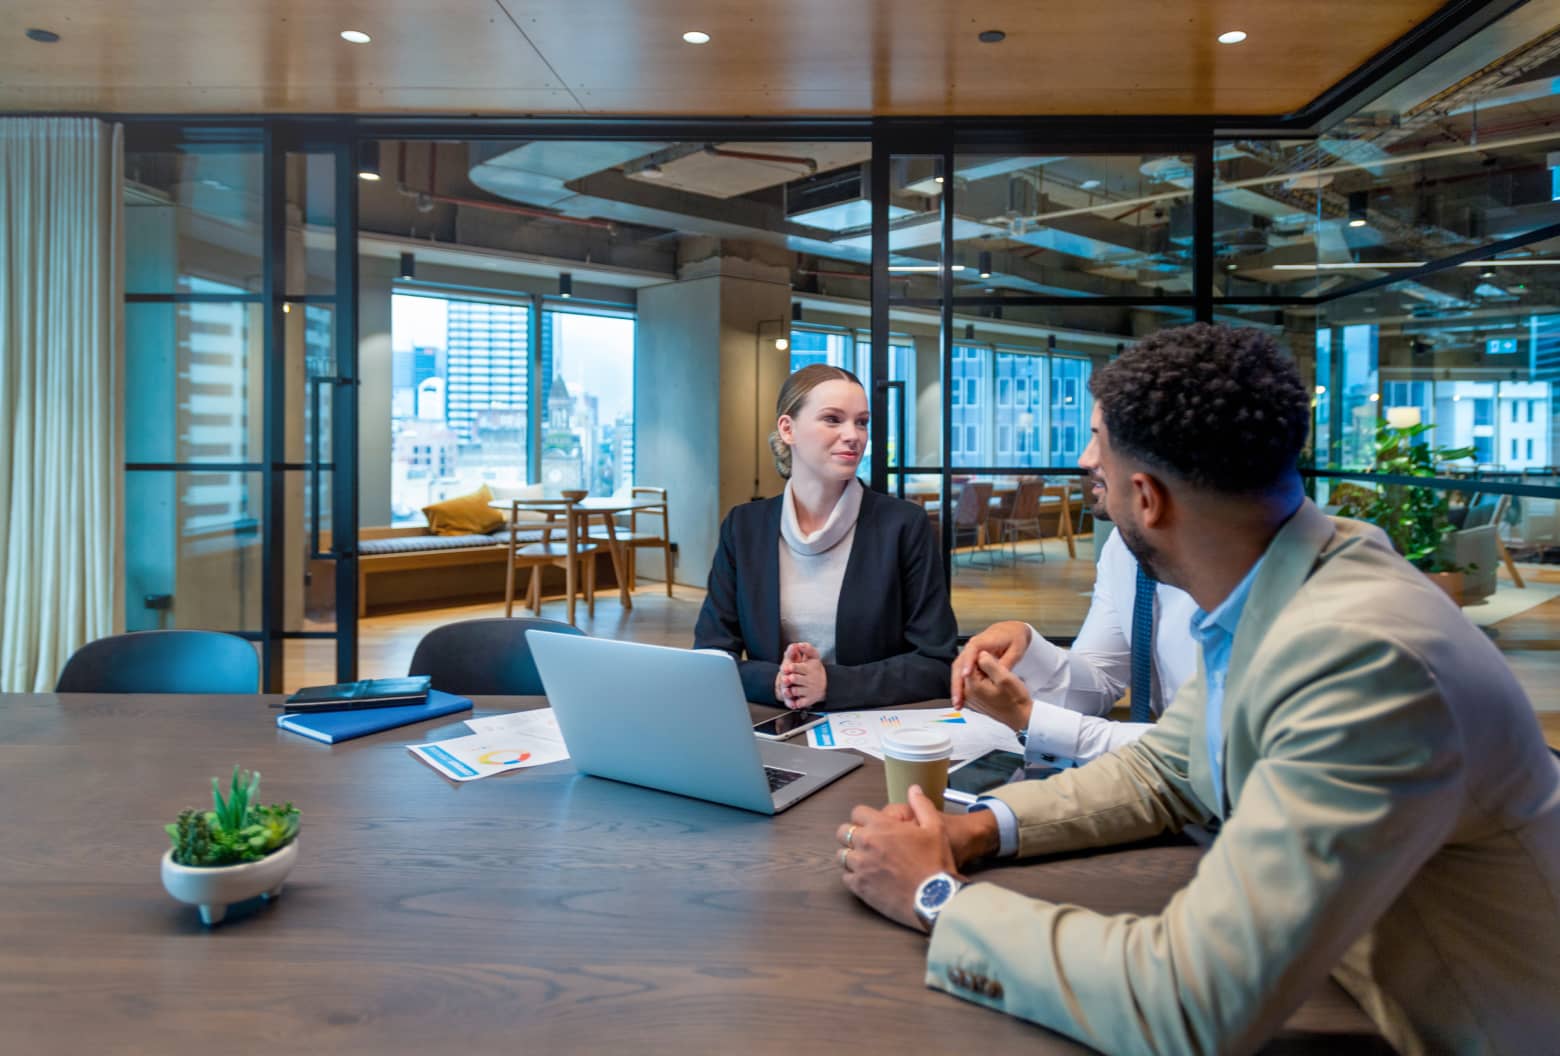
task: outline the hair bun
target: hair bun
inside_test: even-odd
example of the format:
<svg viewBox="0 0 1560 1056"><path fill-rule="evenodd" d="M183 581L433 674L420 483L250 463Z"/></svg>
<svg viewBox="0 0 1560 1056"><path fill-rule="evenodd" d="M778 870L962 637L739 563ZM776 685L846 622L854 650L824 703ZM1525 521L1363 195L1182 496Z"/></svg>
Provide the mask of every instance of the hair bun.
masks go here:
<svg viewBox="0 0 1560 1056"><path fill-rule="evenodd" d="M768 440L777 472L782 479L790 479L792 455L790 446L781 439L777 431L771 431Z"/></svg>

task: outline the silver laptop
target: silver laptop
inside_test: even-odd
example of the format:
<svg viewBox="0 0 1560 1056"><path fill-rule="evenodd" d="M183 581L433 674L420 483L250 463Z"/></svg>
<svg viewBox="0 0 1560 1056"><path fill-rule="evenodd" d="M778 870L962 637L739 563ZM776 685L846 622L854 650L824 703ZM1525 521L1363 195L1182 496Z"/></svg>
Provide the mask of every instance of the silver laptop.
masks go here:
<svg viewBox="0 0 1560 1056"><path fill-rule="evenodd" d="M571 757L580 772L768 814L779 813L863 763L854 752L812 749L756 739L735 661L728 654L670 648L535 630L525 632L549 701Z"/></svg>

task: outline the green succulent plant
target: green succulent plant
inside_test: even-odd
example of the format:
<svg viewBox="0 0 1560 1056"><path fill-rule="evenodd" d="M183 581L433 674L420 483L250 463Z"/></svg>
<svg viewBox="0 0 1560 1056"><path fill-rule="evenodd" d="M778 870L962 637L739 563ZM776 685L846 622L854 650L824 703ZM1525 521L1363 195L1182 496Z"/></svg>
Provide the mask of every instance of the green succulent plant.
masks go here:
<svg viewBox="0 0 1560 1056"><path fill-rule="evenodd" d="M218 778L212 778L213 810L185 809L175 822L164 827L173 844L173 861L180 865L202 867L225 866L258 860L290 843L299 831L299 812L292 803L264 805L258 803L260 773L245 771L236 766L225 798Z"/></svg>

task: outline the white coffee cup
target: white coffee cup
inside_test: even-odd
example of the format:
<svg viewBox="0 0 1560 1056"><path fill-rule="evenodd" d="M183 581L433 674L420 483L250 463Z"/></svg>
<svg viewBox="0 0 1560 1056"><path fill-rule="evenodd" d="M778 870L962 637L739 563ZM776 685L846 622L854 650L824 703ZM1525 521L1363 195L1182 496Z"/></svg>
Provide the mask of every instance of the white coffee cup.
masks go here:
<svg viewBox="0 0 1560 1056"><path fill-rule="evenodd" d="M885 769L888 803L908 803L908 790L911 785L919 785L938 810L942 810L953 743L946 733L932 728L910 728L885 733L881 739Z"/></svg>

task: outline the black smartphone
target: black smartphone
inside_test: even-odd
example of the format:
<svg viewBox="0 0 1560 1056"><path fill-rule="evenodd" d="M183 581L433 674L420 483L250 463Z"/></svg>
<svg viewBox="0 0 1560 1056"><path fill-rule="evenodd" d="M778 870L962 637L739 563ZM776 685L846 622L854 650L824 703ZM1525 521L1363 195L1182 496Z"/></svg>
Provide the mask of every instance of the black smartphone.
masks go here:
<svg viewBox="0 0 1560 1056"><path fill-rule="evenodd" d="M820 724L826 720L826 716L803 710L782 713L756 723L753 728L755 735L768 739L777 740L784 739Z"/></svg>
<svg viewBox="0 0 1560 1056"><path fill-rule="evenodd" d="M1024 756L1018 753L997 749L969 760L950 771L945 798L966 804L972 803L981 795L999 786L1026 778Z"/></svg>

